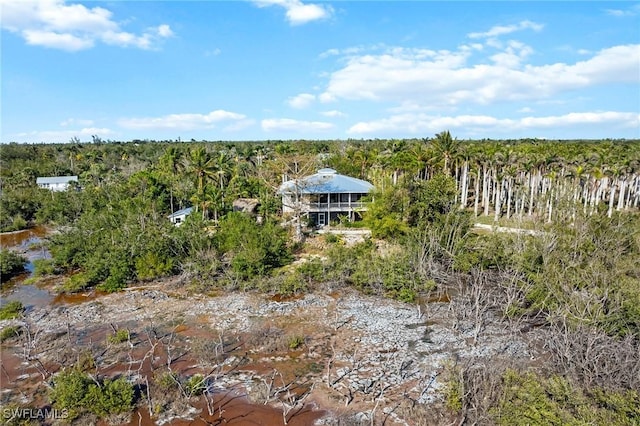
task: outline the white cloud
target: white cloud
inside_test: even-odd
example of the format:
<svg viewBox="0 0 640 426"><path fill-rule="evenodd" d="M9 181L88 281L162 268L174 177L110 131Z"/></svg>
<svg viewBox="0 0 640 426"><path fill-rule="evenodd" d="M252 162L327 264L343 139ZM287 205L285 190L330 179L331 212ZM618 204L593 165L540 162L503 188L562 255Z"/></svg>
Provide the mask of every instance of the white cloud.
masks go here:
<svg viewBox="0 0 640 426"><path fill-rule="evenodd" d="M332 48L325 51L318 55L319 59L324 59L333 56L352 56L366 51L370 52L380 50L387 48L387 46L383 43L379 43L366 46L357 46L339 49L337 48Z"/></svg>
<svg viewBox="0 0 640 426"><path fill-rule="evenodd" d="M172 37L174 34L169 25L165 24L163 24L157 27L157 33L160 37L167 38Z"/></svg>
<svg viewBox="0 0 640 426"><path fill-rule="evenodd" d="M300 25L317 20L329 18L333 14L333 10L330 6L314 4L305 4L299 0L254 0L255 4L260 7L273 6L279 6L285 9L287 19L291 25Z"/></svg>
<svg viewBox="0 0 640 426"><path fill-rule="evenodd" d="M348 115L338 110L330 110L328 111L321 112L321 113L323 116L336 118L341 117L345 117Z"/></svg>
<svg viewBox="0 0 640 426"><path fill-rule="evenodd" d="M9 140L18 142L45 143L64 143L69 142L72 138L76 137L83 141L90 141L92 136L95 135L102 138L114 135L113 131L107 128L86 127L81 129L71 130L50 130L27 132L20 133L9 136Z"/></svg>
<svg viewBox="0 0 640 426"><path fill-rule="evenodd" d="M472 53L467 50L449 51L432 51L424 49L391 48L380 54L363 54L349 58L341 68L331 74L325 90L317 97L322 103L340 100L365 100L424 105L426 99L430 106L446 107L464 103L489 104L494 102L547 99L558 93L606 83L636 83L640 81L640 45L624 45L607 48L595 53L590 57L575 63L555 63L538 65L522 64L533 51L528 45L514 41L509 41L503 51L489 56L484 63L469 64L468 59Z"/></svg>
<svg viewBox="0 0 640 426"><path fill-rule="evenodd" d="M325 92L318 96L319 101L323 103L328 103L333 102L337 100L336 96L330 93L326 92Z"/></svg>
<svg viewBox="0 0 640 426"><path fill-rule="evenodd" d="M298 109L302 109L306 108L312 104L316 99L315 95L306 93L302 93L298 95L293 97L292 97L287 100L288 105L293 108Z"/></svg>
<svg viewBox="0 0 640 426"><path fill-rule="evenodd" d="M541 31L544 27L544 25L530 21L526 20L520 22L517 24L502 26L495 26L485 32L479 32L469 33L468 37L473 39L482 38L492 38L503 35L512 33L517 31L521 31L526 29L530 29L536 31Z"/></svg>
<svg viewBox="0 0 640 426"><path fill-rule="evenodd" d="M285 118L280 119L266 119L262 120L261 125L263 130L268 132L277 131L311 132L314 131L323 131L332 129L334 126L332 123L315 121L303 121Z"/></svg>
<svg viewBox="0 0 640 426"><path fill-rule="evenodd" d="M319 58L327 58L327 57L340 55L341 51L339 49L335 48L331 48L323 52L319 55Z"/></svg>
<svg viewBox="0 0 640 426"><path fill-rule="evenodd" d="M70 34L61 34L49 31L31 30L24 30L21 35L29 45L42 46L69 51L75 51L82 50L93 47L94 43L93 39L86 37L80 37Z"/></svg>
<svg viewBox="0 0 640 426"><path fill-rule="evenodd" d="M607 111L605 112L578 112L555 116L511 118L498 118L486 115L469 115L445 116L422 114L400 114L378 120L357 123L350 128L347 133L356 135L407 134L421 134L437 132L443 129L459 130L470 133L501 134L526 131L549 130L570 127L580 128L584 126L595 125L604 125L621 128L640 128L640 114L633 112L623 112Z"/></svg>
<svg viewBox="0 0 640 426"><path fill-rule="evenodd" d="M501 66L509 68L518 68L522 60L529 56L533 51L533 49L523 43L515 41L509 41L504 51L497 53L489 58L498 66Z"/></svg>
<svg viewBox="0 0 640 426"><path fill-rule="evenodd" d="M162 24L157 27L148 28L140 34L131 33L122 30L117 22L113 20L112 12L102 7L87 7L81 4L67 4L65 0L41 0L37 1L29 0L18 1L12 0L0 0L2 8L1 27L6 30L20 35L28 44L69 51L78 51L93 47L97 41L113 45L124 47L132 46L144 49L150 49L161 39L173 36L173 32L168 24Z"/></svg>
<svg viewBox="0 0 640 426"><path fill-rule="evenodd" d="M190 113L174 114L158 117L132 118L125 118L118 121L119 126L129 129L147 130L150 129L167 129L190 130L210 128L214 128L217 123L232 122L238 122L246 120L246 116L241 114L220 110L216 110L206 114Z"/></svg>
<svg viewBox="0 0 640 426"><path fill-rule="evenodd" d="M216 48L212 50L207 50L203 53L205 57L216 56L220 55L222 52L220 48Z"/></svg>
<svg viewBox="0 0 640 426"><path fill-rule="evenodd" d="M533 112L533 109L529 107L523 107L516 111L519 113L529 113Z"/></svg>
<svg viewBox="0 0 640 426"><path fill-rule="evenodd" d="M65 127L76 125L86 127L91 126L94 124L93 120L81 119L70 118L66 120L65 120L60 123L60 126Z"/></svg>
<svg viewBox="0 0 640 426"><path fill-rule="evenodd" d="M609 9L605 10L606 13L611 16L617 17L636 16L639 12L640 14L640 4L636 4L627 9Z"/></svg>

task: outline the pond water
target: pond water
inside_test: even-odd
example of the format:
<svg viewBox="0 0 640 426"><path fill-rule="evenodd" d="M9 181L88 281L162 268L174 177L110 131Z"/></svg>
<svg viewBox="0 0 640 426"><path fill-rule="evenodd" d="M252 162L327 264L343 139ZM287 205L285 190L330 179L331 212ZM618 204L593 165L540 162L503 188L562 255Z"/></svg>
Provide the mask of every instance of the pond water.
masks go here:
<svg viewBox="0 0 640 426"><path fill-rule="evenodd" d="M28 229L14 232L0 233L0 246L3 248L13 248L19 250L21 249L26 250L31 245L36 244L42 241L42 239L51 234L51 230L43 226L38 226Z"/></svg>
<svg viewBox="0 0 640 426"><path fill-rule="evenodd" d="M10 301L16 300L21 302L27 310L48 305L54 301L55 295L52 294L44 287L51 283L45 280L37 285L29 284L23 284L27 279L33 276L34 268L34 261L38 259L50 258L50 254L43 245L44 239L47 235L51 234L51 230L42 226L36 226L36 227L20 231L0 234L0 246L4 249L10 249L23 255L29 260L25 267L25 272L13 277L2 284L0 294L0 306Z"/></svg>

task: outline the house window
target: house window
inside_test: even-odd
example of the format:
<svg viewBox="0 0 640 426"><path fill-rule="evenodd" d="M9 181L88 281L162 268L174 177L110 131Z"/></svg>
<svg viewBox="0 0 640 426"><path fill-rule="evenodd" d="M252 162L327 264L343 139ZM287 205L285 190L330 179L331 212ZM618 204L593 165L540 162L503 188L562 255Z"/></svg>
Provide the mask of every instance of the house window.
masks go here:
<svg viewBox="0 0 640 426"><path fill-rule="evenodd" d="M330 203L337 203L339 198L339 194L330 194Z"/></svg>
<svg viewBox="0 0 640 426"><path fill-rule="evenodd" d="M344 193L340 194L340 202L343 203L348 203L349 201L349 194L347 193Z"/></svg>
<svg viewBox="0 0 640 426"><path fill-rule="evenodd" d="M181 217L177 217L174 219L174 223L177 224L181 223L182 219L181 221Z"/></svg>
<svg viewBox="0 0 640 426"><path fill-rule="evenodd" d="M362 198L363 194L359 193L355 193L353 194L352 195L352 202L357 202Z"/></svg>
<svg viewBox="0 0 640 426"><path fill-rule="evenodd" d="M322 203L327 203L328 198L327 194L320 194L319 197L319 202Z"/></svg>

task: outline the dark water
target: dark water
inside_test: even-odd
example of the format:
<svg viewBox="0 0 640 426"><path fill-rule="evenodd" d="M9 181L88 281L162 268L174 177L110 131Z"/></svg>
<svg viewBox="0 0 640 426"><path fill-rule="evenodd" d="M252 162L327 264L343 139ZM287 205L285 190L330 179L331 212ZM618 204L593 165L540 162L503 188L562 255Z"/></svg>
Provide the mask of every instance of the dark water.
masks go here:
<svg viewBox="0 0 640 426"><path fill-rule="evenodd" d="M25 230L6 233L0 233L0 246L3 248L10 248L22 251L26 251L30 245L40 243L42 239L51 233L49 229L43 226L38 226Z"/></svg>
<svg viewBox="0 0 640 426"><path fill-rule="evenodd" d="M48 284L46 281L38 285L30 284L24 284L25 281L33 276L34 268L34 261L38 259L50 258L50 254L43 245L43 239L51 232L47 228L39 226L26 230L0 234L0 246L4 249L9 249L19 253L27 258L28 262L25 266L25 272L13 277L5 282L2 282L0 293L0 307L8 302L16 300L21 302L28 310L38 307L43 307L51 304L54 299L55 295L51 294L44 286Z"/></svg>

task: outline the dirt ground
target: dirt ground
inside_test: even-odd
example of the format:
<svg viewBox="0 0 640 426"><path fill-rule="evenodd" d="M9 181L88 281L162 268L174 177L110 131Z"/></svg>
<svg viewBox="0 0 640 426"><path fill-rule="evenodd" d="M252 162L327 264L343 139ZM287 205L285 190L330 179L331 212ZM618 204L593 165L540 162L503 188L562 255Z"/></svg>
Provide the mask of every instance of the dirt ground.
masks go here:
<svg viewBox="0 0 640 426"><path fill-rule="evenodd" d="M112 419L110 423L127 422L132 425L171 424L286 424L296 425L335 424L383 424L443 424L445 420L425 413L441 413L447 370L457 363L470 361L490 364L502 361L528 363L544 355L542 349L543 333L535 328L524 332L498 319L495 313L487 311L473 318L460 314L464 302L446 293L413 305L342 289L328 294L314 293L289 299L253 293L235 293L216 296L191 295L176 289L175 284L169 281L107 295L88 295L29 310L22 319L0 321L0 327L21 326L24 333L2 343L0 383L3 404L46 406L48 381L59 369L77 364L99 377L124 376L142 390L137 409L131 418ZM206 396L164 395L154 385L159 376L169 371L187 378L197 373L207 378ZM107 337L119 329L129 329L130 340L112 344ZM98 420L84 417L79 425Z"/></svg>

